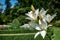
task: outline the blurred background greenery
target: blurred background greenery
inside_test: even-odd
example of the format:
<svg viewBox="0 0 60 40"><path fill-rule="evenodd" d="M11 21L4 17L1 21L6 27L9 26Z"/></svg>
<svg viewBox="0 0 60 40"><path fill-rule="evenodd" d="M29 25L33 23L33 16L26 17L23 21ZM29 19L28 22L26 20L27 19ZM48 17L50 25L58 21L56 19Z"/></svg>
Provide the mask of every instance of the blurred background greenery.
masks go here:
<svg viewBox="0 0 60 40"><path fill-rule="evenodd" d="M0 8L0 25L3 25L4 24L4 25L10 25L10 27L7 28L2 28L3 30L0 30L0 34L8 34L8 33L13 33L14 34L14 33L29 33L30 32L30 33L35 33L36 32L36 30L29 30L29 29L20 28L19 26L23 25L24 24L29 22L29 20L25 19L26 17L25 13L26 13L32 9L30 8L32 4L35 7L35 9L38 9L38 8L41 9L41 8L44 8L46 10L46 9L49 9L49 11L47 13L51 14L51 15L55 13L57 13L57 16L52 20L51 24L53 24L55 26L58 27L57 29L60 27L60 0L17 0L19 2L15 4L13 8L11 8L11 3L10 3L10 0L5 0L6 7L3 13L2 13L2 9ZM9 37L6 36L5 38L4 36L0 36L0 40L8 40L9 39L9 40L17 40L18 39L18 40L24 40L25 39L25 40L35 40L35 39L33 39L33 35L28 35L28 36L25 36L23 37L23 36L9 36ZM48 31L47 32L48 32L47 36L46 37L49 37L47 39L44 40L51 40L51 36L53 35L53 29L52 28L48 28ZM58 33L57 33L57 30L55 29L56 36ZM40 40L40 37L37 38L36 40ZM0 3L0 6L3 6L3 4ZM57 36L57 40L59 40ZM1 28L0 28L1 29ZM60 32L60 31L59 31ZM55 38L56 38L56 37ZM42 40L42 39L41 39Z"/></svg>
<svg viewBox="0 0 60 40"><path fill-rule="evenodd" d="M60 1L58 0L16 0L19 2L15 4L13 8L11 8L11 5L10 0L5 0L6 7L3 13L2 14L2 9L0 7L0 24L6 24L13 23L11 22L15 19L19 19L18 20L20 24L21 25L22 25L28 22L30 20L26 20L25 17L27 16L24 14L31 10L30 6L32 5L36 8L34 9L40 8L38 9L44 8L45 10L48 9L50 10L46 13L52 14L57 13L57 15L53 21L53 23L57 24L58 27L59 26L60 26L59 24L58 26L59 23L60 24L60 22L56 23L56 21L60 21ZM2 6L4 5L0 3L0 6Z"/></svg>

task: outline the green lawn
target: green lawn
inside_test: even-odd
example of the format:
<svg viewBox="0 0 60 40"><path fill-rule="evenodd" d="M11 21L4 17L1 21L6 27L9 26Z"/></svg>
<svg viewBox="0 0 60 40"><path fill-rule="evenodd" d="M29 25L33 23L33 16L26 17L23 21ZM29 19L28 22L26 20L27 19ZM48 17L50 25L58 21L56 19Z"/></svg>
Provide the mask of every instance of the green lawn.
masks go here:
<svg viewBox="0 0 60 40"><path fill-rule="evenodd" d="M54 40L60 40L60 27L55 27L54 30Z"/></svg>
<svg viewBox="0 0 60 40"><path fill-rule="evenodd" d="M35 33L22 33L18 34L0 34L0 40L39 40L43 40L41 36L40 35L35 39L34 38ZM47 35L45 39L46 40L50 40Z"/></svg>
<svg viewBox="0 0 60 40"><path fill-rule="evenodd" d="M0 30L0 40L43 40L42 37L39 35L39 36L38 35L36 39L34 39L34 35L35 35L36 31L35 32L34 31L25 30L26 32L23 31L23 32L20 32L20 30L19 31L17 30L14 31L14 30ZM53 40L59 40L60 39L60 28L59 27L54 27L54 37ZM49 32L48 34L50 34L50 35L46 35L46 36L44 40L51 40L50 37L49 37L51 34ZM17 33L17 31L19 32ZM51 30L50 31L51 31ZM29 31L29 32L28 31ZM27 33L26 32L27 32Z"/></svg>

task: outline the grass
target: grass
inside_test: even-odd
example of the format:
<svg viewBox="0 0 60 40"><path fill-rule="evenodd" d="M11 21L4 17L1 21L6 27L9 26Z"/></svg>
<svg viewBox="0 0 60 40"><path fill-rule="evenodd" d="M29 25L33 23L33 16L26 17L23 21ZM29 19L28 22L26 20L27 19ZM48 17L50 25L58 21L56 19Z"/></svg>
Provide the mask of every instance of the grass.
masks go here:
<svg viewBox="0 0 60 40"><path fill-rule="evenodd" d="M20 28L16 28L18 29L10 29L4 30L0 30L0 40L42 40L44 39L40 36L42 35L38 35L36 39L34 39L34 36L36 32L39 32L35 30L24 29ZM51 35L52 30L49 30L52 28L49 28L48 32L49 32L46 36L44 40L51 40L51 38L50 38L52 34Z"/></svg>
<svg viewBox="0 0 60 40"><path fill-rule="evenodd" d="M0 36L0 40L39 40L41 38L34 39L34 35L17 35L15 36Z"/></svg>
<svg viewBox="0 0 60 40"><path fill-rule="evenodd" d="M11 34L22 33L36 33L38 31L36 30L32 30L21 28L15 28L17 29L11 28L6 28L8 29L0 30L0 34Z"/></svg>
<svg viewBox="0 0 60 40"><path fill-rule="evenodd" d="M21 34L0 34L0 40L43 40L41 36L42 35L38 35L36 39L34 39L34 37L35 33L24 33L26 34L22 33L23 34L19 33ZM47 35L45 39L46 40L50 40Z"/></svg>
<svg viewBox="0 0 60 40"><path fill-rule="evenodd" d="M60 27L55 27L54 30L54 39L52 40L60 40Z"/></svg>

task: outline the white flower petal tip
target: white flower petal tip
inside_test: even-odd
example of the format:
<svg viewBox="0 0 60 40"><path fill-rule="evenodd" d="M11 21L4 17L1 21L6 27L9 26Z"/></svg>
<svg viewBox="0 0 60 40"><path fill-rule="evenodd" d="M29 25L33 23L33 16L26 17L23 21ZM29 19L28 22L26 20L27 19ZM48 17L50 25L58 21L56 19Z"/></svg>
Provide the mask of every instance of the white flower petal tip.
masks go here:
<svg viewBox="0 0 60 40"><path fill-rule="evenodd" d="M44 40L46 33L46 31L44 30L40 32L40 33Z"/></svg>
<svg viewBox="0 0 60 40"><path fill-rule="evenodd" d="M39 9L38 9L34 12L38 13L39 11Z"/></svg>
<svg viewBox="0 0 60 40"><path fill-rule="evenodd" d="M52 26L50 23L48 26Z"/></svg>
<svg viewBox="0 0 60 40"><path fill-rule="evenodd" d="M41 33L39 32L37 32L34 37L34 39Z"/></svg>
<svg viewBox="0 0 60 40"><path fill-rule="evenodd" d="M31 5L32 12L33 11L35 11L35 9L33 5Z"/></svg>
<svg viewBox="0 0 60 40"><path fill-rule="evenodd" d="M29 17L24 18L26 19L33 20Z"/></svg>
<svg viewBox="0 0 60 40"><path fill-rule="evenodd" d="M57 16L57 13L55 13L52 17L55 18L53 17Z"/></svg>
<svg viewBox="0 0 60 40"><path fill-rule="evenodd" d="M44 29L43 31L37 32L34 37L34 40L40 33L43 38L44 39L46 35L46 31Z"/></svg>
<svg viewBox="0 0 60 40"><path fill-rule="evenodd" d="M38 27L34 28L37 30L42 30Z"/></svg>
<svg viewBox="0 0 60 40"><path fill-rule="evenodd" d="M36 11L35 9L35 13L38 17L39 10L38 8Z"/></svg>
<svg viewBox="0 0 60 40"><path fill-rule="evenodd" d="M44 16L47 12L49 9L45 10L44 9L43 7L40 11L40 15L41 14Z"/></svg>

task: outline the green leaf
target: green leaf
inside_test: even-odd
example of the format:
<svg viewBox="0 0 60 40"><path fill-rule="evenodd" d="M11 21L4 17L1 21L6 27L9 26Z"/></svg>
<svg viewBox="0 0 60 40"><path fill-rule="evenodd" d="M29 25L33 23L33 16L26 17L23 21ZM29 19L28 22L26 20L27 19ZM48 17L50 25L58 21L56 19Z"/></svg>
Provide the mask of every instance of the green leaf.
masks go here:
<svg viewBox="0 0 60 40"><path fill-rule="evenodd" d="M53 40L59 40L60 38L60 28L59 27L55 27L54 30L54 36Z"/></svg>

